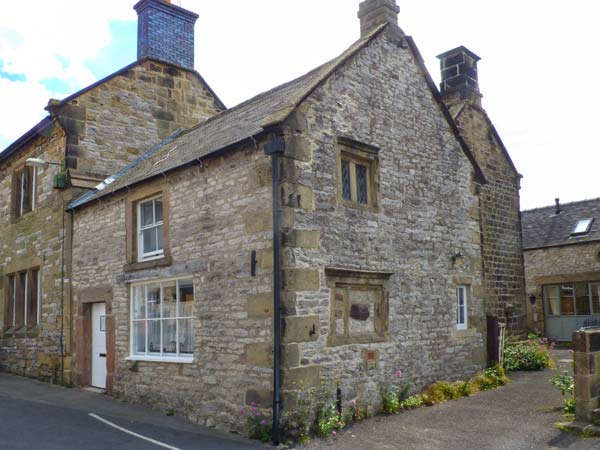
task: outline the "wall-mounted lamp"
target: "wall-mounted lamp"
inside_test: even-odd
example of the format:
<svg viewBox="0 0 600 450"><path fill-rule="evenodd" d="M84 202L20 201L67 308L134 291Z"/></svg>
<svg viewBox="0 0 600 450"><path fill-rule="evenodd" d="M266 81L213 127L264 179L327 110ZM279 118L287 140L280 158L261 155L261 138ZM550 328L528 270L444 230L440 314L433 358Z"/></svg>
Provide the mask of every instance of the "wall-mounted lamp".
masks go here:
<svg viewBox="0 0 600 450"><path fill-rule="evenodd" d="M536 301L536 297L535 294L531 294L529 298L531 305L535 305Z"/></svg>
<svg viewBox="0 0 600 450"><path fill-rule="evenodd" d="M463 266L464 262L464 255L460 252L452 256L451 261L452 261L452 265L460 268L461 267Z"/></svg>
<svg viewBox="0 0 600 450"><path fill-rule="evenodd" d="M60 163L45 161L41 159L37 158L29 158L25 161L26 166L36 167L40 167L45 169L49 167L49 165L52 165L63 166L63 163Z"/></svg>

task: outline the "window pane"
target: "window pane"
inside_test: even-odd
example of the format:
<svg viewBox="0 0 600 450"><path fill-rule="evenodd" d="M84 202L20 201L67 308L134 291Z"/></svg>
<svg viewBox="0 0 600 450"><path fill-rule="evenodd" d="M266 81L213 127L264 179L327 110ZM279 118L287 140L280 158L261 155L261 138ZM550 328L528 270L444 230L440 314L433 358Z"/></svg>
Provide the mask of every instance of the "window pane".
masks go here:
<svg viewBox="0 0 600 450"><path fill-rule="evenodd" d="M140 222L142 227L150 225L154 223L153 212L153 201L148 201L141 204L140 209Z"/></svg>
<svg viewBox="0 0 600 450"><path fill-rule="evenodd" d="M13 326L14 309L15 297L15 290L16 278L13 274L8 277L8 285L6 291L6 296L4 312L4 325L8 328Z"/></svg>
<svg viewBox="0 0 600 450"><path fill-rule="evenodd" d="M579 283L575 285L576 307L576 315L590 315L590 309L589 292L587 283Z"/></svg>
<svg viewBox="0 0 600 450"><path fill-rule="evenodd" d="M600 284L596 283L590 285L591 294L592 302L592 313L595 314L600 314Z"/></svg>
<svg viewBox="0 0 600 450"><path fill-rule="evenodd" d="M157 241L157 249L158 251L163 250L164 246L163 245L163 225L159 225L161 226L156 227Z"/></svg>
<svg viewBox="0 0 600 450"><path fill-rule="evenodd" d="M27 326L31 327L37 325L38 307L38 290L39 270L35 269L30 271L29 275L28 288L27 315Z"/></svg>
<svg viewBox="0 0 600 450"><path fill-rule="evenodd" d="M133 319L145 319L145 305L144 290L144 286L134 286L132 292L133 317Z"/></svg>
<svg viewBox="0 0 600 450"><path fill-rule="evenodd" d="M573 285L562 285L560 290L561 302L561 315L574 315L575 311L574 296L574 290Z"/></svg>
<svg viewBox="0 0 600 450"><path fill-rule="evenodd" d="M26 286L27 272L22 272L18 274L17 281L17 286L15 310L15 325L17 328L23 326L24 324L25 300L26 296Z"/></svg>
<svg viewBox="0 0 600 450"><path fill-rule="evenodd" d="M179 319L179 350L180 354L190 355L193 354L193 331L192 327L193 319Z"/></svg>
<svg viewBox="0 0 600 450"><path fill-rule="evenodd" d="M147 318L160 318L160 284L154 284L152 285L147 285Z"/></svg>
<svg viewBox="0 0 600 450"><path fill-rule="evenodd" d="M148 353L160 353L161 345L161 320L148 320Z"/></svg>
<svg viewBox="0 0 600 450"><path fill-rule="evenodd" d="M142 231L143 251L144 253L148 253L155 252L157 248L156 236L156 232L154 228L150 228Z"/></svg>
<svg viewBox="0 0 600 450"><path fill-rule="evenodd" d="M177 317L176 302L176 285L175 281L163 283L163 318L173 318Z"/></svg>
<svg viewBox="0 0 600 450"><path fill-rule="evenodd" d="M146 325L146 321L134 321L132 325L133 329L133 350L134 354L139 355L145 355L145 347Z"/></svg>
<svg viewBox="0 0 600 450"><path fill-rule="evenodd" d="M582 220L578 221L572 232L572 234L578 234L587 233L589 230L590 224L591 226L592 219L584 219L586 220Z"/></svg>
<svg viewBox="0 0 600 450"><path fill-rule="evenodd" d="M341 160L342 170L342 193L343 199L347 200L351 200L350 176L350 164L348 160Z"/></svg>
<svg viewBox="0 0 600 450"><path fill-rule="evenodd" d="M176 347L177 343L176 340L177 330L176 332L177 320L175 319L162 320L163 326L163 353L167 353L175 355L177 350Z"/></svg>
<svg viewBox="0 0 600 450"><path fill-rule="evenodd" d="M181 280L178 282L179 288L179 294L180 302L179 317L193 317L193 302L194 298L193 285L193 280Z"/></svg>
<svg viewBox="0 0 600 450"><path fill-rule="evenodd" d="M548 314L558 316L560 315L560 286L545 286L544 289L545 297L547 301L548 309Z"/></svg>
<svg viewBox="0 0 600 450"><path fill-rule="evenodd" d="M162 198L157 198L159 199L154 200L155 204L155 221L156 223L164 221L163 220L163 213L162 202Z"/></svg>
<svg viewBox="0 0 600 450"><path fill-rule="evenodd" d="M465 325L465 309L466 304L465 299L465 289L461 287L456 288L457 302L457 325Z"/></svg>
<svg viewBox="0 0 600 450"><path fill-rule="evenodd" d="M367 179L367 170L366 166L360 165L356 165L356 173L357 195L357 199L359 203L364 204L368 204Z"/></svg>
<svg viewBox="0 0 600 450"><path fill-rule="evenodd" d="M22 213L30 212L32 208L32 191L33 185L32 181L33 169L32 167L25 167L23 171L22 197Z"/></svg>

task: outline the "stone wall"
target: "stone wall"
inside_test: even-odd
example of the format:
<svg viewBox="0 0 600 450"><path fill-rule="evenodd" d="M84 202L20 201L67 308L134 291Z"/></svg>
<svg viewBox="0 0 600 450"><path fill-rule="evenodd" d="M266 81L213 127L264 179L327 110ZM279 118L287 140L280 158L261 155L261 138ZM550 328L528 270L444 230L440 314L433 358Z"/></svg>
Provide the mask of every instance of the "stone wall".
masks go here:
<svg viewBox="0 0 600 450"><path fill-rule="evenodd" d="M537 299L534 307L527 301L527 318L530 329L545 334L544 316L543 285L548 284L600 281L600 260L597 255L600 250L600 243L592 242L565 246L526 250L524 252L526 283L526 291L528 297L533 294Z"/></svg>
<svg viewBox="0 0 600 450"><path fill-rule="evenodd" d="M377 405L381 386L391 381L395 371L400 368L419 388L438 379L464 379L485 364L485 333L478 200L471 166L432 95L411 51L398 45L395 36L383 33L310 95L290 119L286 128L286 154L282 161L282 197L284 216L294 218L284 223L283 283L284 293L284 356L284 390L292 390L299 379L310 385L329 380L340 385L344 402L358 397L363 404ZM353 206L341 198L338 151L346 145L367 149L378 158L373 204ZM364 290L374 296L383 285L384 303L369 310L364 295L356 297L356 311L345 312L334 305L344 300L344 291L334 292L336 279ZM456 330L456 285L466 284L472 289L468 303L468 330ZM356 333L350 330L345 337L331 336L350 313ZM464 264L453 264L452 255L464 254ZM369 335L360 333L360 327L372 326L376 332ZM366 319L375 313L375 321L370 326Z"/></svg>
<svg viewBox="0 0 600 450"><path fill-rule="evenodd" d="M455 119L462 135L472 151L486 178L487 183L480 190L480 200L483 266L486 289L485 301L487 314L497 315L501 321L507 325L507 332L516 335L523 335L526 327L526 305L519 205L520 176L512 166L504 153L489 119L481 108L467 101L451 107L454 112L461 108Z"/></svg>
<svg viewBox="0 0 600 450"><path fill-rule="evenodd" d="M193 421L241 431L245 423L237 418L239 409L248 401L271 403L272 363L272 214L270 158L264 156L261 141L258 148L251 146L229 152L224 156L205 159L203 165L184 169L160 179L161 190L168 193L168 214L171 263L167 266L126 271L126 197L136 194L137 189L93 203L74 212L74 300L80 316L92 289L111 286L109 321L114 322L114 336L107 336L108 343L113 342L114 362L113 380L109 380L114 395L132 402L143 402L165 411L171 409ZM126 360L130 353L130 283L138 280L163 278L189 275L194 281L194 362L186 364ZM85 358L76 353L76 381L85 371ZM256 250L257 268L256 276L251 276L251 253ZM140 188L149 189L147 182Z"/></svg>
<svg viewBox="0 0 600 450"><path fill-rule="evenodd" d="M40 322L35 328L28 330L22 329L9 332L0 326L0 368L24 375L37 377L47 380L60 381L60 333L63 325L61 311L61 287L62 245L63 227L63 207L68 198L63 191L53 190L53 176L58 171L55 165L46 169L37 168L35 203L34 210L17 218L11 212L11 197L13 171L23 168L26 158L35 157L51 161L60 161L64 155L65 133L57 126L47 137L40 136L10 158L0 162L0 305L0 324L4 323L4 307L7 296L5 275L39 266L41 279L40 294ZM64 351L68 356L70 339L69 322L69 301L64 303ZM70 370L70 357L63 360L67 383Z"/></svg>
<svg viewBox="0 0 600 450"><path fill-rule="evenodd" d="M196 73L180 69L170 65L151 60L142 60L122 74L116 76L62 105L50 106L50 110L56 117L68 134L67 153L69 167L85 172L110 175L180 128L190 128L205 120L221 110L217 101Z"/></svg>

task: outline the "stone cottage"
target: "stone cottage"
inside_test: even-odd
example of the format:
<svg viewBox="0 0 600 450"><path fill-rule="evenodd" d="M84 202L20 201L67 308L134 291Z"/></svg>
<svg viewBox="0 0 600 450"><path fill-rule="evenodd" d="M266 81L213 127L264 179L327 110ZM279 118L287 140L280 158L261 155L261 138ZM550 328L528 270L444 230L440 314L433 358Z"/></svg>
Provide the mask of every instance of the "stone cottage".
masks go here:
<svg viewBox="0 0 600 450"><path fill-rule="evenodd" d="M462 47L440 55L443 77L441 93L435 87L412 39L397 26L398 7L393 0L366 0L359 7L361 37L341 55L301 77L218 114L157 145L67 206L73 221L72 267L74 322L73 370L78 384L93 384L91 374L103 373L102 383L113 395L175 411L193 420L229 429L240 429L239 408L252 401L273 410L276 424L281 412L293 405L293 392L300 382L308 387L328 380L338 384L343 402L358 397L366 404L377 405L381 387L399 367L420 386L435 380L466 377L486 364L486 314L497 314L515 335L524 331L524 281L521 254L518 187L520 178L480 102L476 55ZM105 361L95 359L96 348L107 356Z"/></svg>
<svg viewBox="0 0 600 450"><path fill-rule="evenodd" d="M600 199L594 199L562 204L556 198L555 205L530 210L522 211L523 243L528 304L528 321L530 328L542 333L551 339L559 341L571 341L572 333L583 326L600 326L600 225L597 220L600 216Z"/></svg>
<svg viewBox="0 0 600 450"><path fill-rule="evenodd" d="M78 313L72 302L72 266L71 262L72 216L66 209L68 203L144 153L150 143L166 139L180 129L190 127L226 108L194 68L193 31L196 14L158 0L142 0L135 5L139 18L137 61L61 101L51 100L46 108L49 115L0 153L0 321L0 365L3 369L43 379L71 383L74 318ZM174 36L172 42L162 42L166 30Z"/></svg>

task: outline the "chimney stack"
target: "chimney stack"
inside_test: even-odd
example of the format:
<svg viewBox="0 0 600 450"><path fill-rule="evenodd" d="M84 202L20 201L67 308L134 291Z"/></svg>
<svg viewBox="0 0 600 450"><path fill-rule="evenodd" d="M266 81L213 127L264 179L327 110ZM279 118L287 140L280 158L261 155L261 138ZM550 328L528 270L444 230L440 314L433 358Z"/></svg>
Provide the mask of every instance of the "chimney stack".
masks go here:
<svg viewBox="0 0 600 450"><path fill-rule="evenodd" d="M477 106L481 106L481 96L478 83L477 63L481 58L463 46L461 46L436 56L440 59L441 73L441 78L440 91L447 105L463 101L467 101Z"/></svg>
<svg viewBox="0 0 600 450"><path fill-rule="evenodd" d="M400 30L398 26L398 16L400 9L397 5L395 0L364 0L359 6L358 18L360 19L361 37L364 37L370 33L379 26L386 23L391 24L395 29Z"/></svg>
<svg viewBox="0 0 600 450"><path fill-rule="evenodd" d="M172 4L169 0L141 0L133 6L138 15L138 60L147 57L178 66L190 70L194 70L194 25L199 15Z"/></svg>

